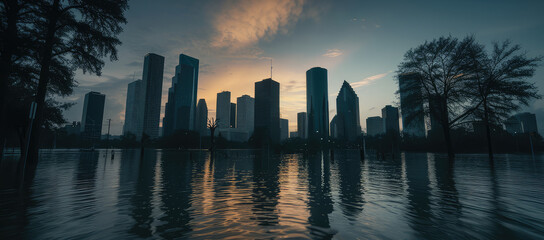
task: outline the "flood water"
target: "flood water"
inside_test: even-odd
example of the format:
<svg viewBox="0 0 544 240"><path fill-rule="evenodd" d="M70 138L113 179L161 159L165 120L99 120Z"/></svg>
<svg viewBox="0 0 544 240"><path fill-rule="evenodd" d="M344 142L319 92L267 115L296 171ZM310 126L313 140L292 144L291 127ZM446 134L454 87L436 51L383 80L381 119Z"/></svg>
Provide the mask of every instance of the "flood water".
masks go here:
<svg viewBox="0 0 544 240"><path fill-rule="evenodd" d="M277 238L352 239L544 239L544 155L537 155L535 160L531 155L497 155L494 167L490 167L486 155L458 155L452 167L444 156L422 153L405 153L395 158L377 159L371 156L362 162L357 151L336 151L332 157L330 153L269 155L258 151L221 151L211 156L208 152L147 150L142 159L138 150L115 150L113 158L110 151L83 152L70 150L41 151L41 159L33 179L23 187L19 187L10 174L14 160L5 160L2 164L0 198L0 239L93 239L176 238L215 239L224 238L247 239Z"/></svg>

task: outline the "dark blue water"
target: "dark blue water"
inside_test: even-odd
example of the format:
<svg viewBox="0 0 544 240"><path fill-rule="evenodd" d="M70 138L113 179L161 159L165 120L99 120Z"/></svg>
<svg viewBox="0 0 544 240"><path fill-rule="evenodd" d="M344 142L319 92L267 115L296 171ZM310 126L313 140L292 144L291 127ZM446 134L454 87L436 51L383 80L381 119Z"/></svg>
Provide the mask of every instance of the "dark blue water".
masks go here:
<svg viewBox="0 0 544 240"><path fill-rule="evenodd" d="M27 187L19 188L9 175L13 160L2 162L0 200L0 239L84 239L183 238L208 239L229 238L244 239L267 238L408 239L544 239L544 155L538 155L534 161L530 155L498 155L494 168L490 167L485 155L458 155L452 167L442 155L406 153L396 158L360 160L358 152L336 151L333 158L329 153L308 155L298 154L271 155L250 151L222 151L212 157L206 152L148 150L142 160L137 150L116 150L113 159L107 151L86 152L58 150L43 152L34 178Z"/></svg>

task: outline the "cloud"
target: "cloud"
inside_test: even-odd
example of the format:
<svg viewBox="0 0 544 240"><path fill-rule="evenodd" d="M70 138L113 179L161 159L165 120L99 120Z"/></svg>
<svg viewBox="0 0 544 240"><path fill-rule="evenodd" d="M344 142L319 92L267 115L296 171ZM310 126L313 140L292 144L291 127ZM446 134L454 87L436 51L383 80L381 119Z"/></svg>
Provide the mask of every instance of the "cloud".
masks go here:
<svg viewBox="0 0 544 240"><path fill-rule="evenodd" d="M327 50L325 54L321 55L323 56L333 58L337 57L342 55L344 53L341 50L337 49L330 49L328 50Z"/></svg>
<svg viewBox="0 0 544 240"><path fill-rule="evenodd" d="M240 48L250 46L258 43L261 39L272 38L279 33L284 34L288 32L289 25L297 21L301 15L303 8L304 0L287 0L265 1L241 0L235 0L221 12L217 16L213 24L217 34L211 43L212 46L222 48Z"/></svg>
<svg viewBox="0 0 544 240"><path fill-rule="evenodd" d="M375 81L383 78L388 75L391 71L388 72L375 75L365 78L362 80L357 82L351 83L349 84L354 88L356 88L364 86L369 84Z"/></svg>

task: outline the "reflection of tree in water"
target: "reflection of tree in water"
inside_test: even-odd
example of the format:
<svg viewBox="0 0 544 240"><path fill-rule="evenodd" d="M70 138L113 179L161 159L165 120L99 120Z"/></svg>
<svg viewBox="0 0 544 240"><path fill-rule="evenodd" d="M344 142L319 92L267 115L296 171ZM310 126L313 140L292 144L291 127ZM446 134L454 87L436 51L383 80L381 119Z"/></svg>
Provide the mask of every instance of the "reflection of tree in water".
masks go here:
<svg viewBox="0 0 544 240"><path fill-rule="evenodd" d="M428 154L428 159L434 162L436 180L436 184L438 189L438 201L436 205L439 206L439 214L437 214L437 224L444 229L451 229L455 226L457 221L461 216L462 207L459 198L459 194L455 185L454 174L454 167L453 162L446 158L438 158L432 154ZM459 233L453 232L450 234L457 234ZM460 237L464 235L456 235Z"/></svg>
<svg viewBox="0 0 544 240"><path fill-rule="evenodd" d="M278 204L280 188L279 183L279 168L280 160L278 156L265 156L258 154L255 157L253 165L253 187L252 194L253 208L252 206L253 215L250 219L257 221L259 225L267 226L279 224L279 214L276 208Z"/></svg>
<svg viewBox="0 0 544 240"><path fill-rule="evenodd" d="M328 216L333 210L333 203L331 195L330 180L330 167L329 156L325 156L322 152L314 155L310 155L308 161L308 171L309 197L308 204L310 215L308 220L310 225L310 232L314 237L325 238L333 238L329 231L330 225Z"/></svg>
<svg viewBox="0 0 544 240"><path fill-rule="evenodd" d="M192 173L191 168L192 162L188 152L164 152L162 159L162 163L161 167L162 173L162 186L161 195L162 205L161 209L165 214L159 219L165 224L157 226L157 230L163 238L182 238L186 232L192 231L189 223L191 219L189 208L191 207L191 198L192 192L191 185Z"/></svg>
<svg viewBox="0 0 544 240"><path fill-rule="evenodd" d="M152 190L154 186L155 170L155 166L157 158L157 152L150 150L144 152L143 160L137 155L137 151L131 151L125 159L123 156L122 167L127 167L134 166L133 172L134 170L137 174L134 188L135 192L131 195L131 201L132 207L130 216L135 220L134 225L130 228L129 232L134 234L139 237L149 237L152 235L151 226L153 219L151 216L153 207L151 203L153 193Z"/></svg>
<svg viewBox="0 0 544 240"><path fill-rule="evenodd" d="M351 220L355 220L355 218L363 209L364 200L363 197L363 191L361 181L362 178L361 173L362 169L360 160L356 154L352 154L352 156L346 156L346 155L354 152L343 152L345 153L339 156L338 167L340 190L341 207L345 216L346 216Z"/></svg>

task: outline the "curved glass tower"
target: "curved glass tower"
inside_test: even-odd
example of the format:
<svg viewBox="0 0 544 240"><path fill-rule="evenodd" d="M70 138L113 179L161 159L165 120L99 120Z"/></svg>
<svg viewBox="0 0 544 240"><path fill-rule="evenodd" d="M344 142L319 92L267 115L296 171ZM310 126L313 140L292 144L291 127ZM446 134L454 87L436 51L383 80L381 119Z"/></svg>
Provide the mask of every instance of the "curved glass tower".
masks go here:
<svg viewBox="0 0 544 240"><path fill-rule="evenodd" d="M329 134L329 119L328 96L328 74L326 68L317 67L309 69L306 73L306 86L307 108L307 116L308 138L311 139L324 140L328 138Z"/></svg>

